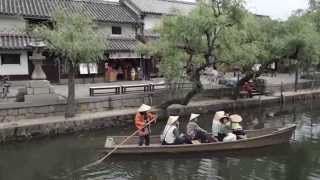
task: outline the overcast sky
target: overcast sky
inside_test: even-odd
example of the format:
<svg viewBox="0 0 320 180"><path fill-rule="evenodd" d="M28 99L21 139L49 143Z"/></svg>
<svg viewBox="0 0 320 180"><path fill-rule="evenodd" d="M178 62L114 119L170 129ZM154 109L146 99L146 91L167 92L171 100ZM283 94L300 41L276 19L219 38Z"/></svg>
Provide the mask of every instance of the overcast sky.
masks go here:
<svg viewBox="0 0 320 180"><path fill-rule="evenodd" d="M302 9L306 9L308 6L308 0L245 0L248 2L247 3L246 7L252 12L258 14L271 16L274 19L280 19L284 20L288 18L291 14L293 10ZM186 1L193 2L196 0L183 0ZM110 0L113 1L118 1L116 0Z"/></svg>
<svg viewBox="0 0 320 180"><path fill-rule="evenodd" d="M252 12L257 14L268 15L272 17L274 19L280 19L284 20L288 18L291 15L292 11L299 9L306 9L308 6L308 0L247 0L247 4L246 7Z"/></svg>

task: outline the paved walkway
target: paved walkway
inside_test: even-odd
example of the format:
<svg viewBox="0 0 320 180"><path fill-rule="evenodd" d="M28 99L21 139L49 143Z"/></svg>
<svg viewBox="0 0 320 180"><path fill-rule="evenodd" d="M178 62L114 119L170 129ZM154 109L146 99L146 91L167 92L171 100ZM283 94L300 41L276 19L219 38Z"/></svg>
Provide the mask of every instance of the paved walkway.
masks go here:
<svg viewBox="0 0 320 180"><path fill-rule="evenodd" d="M149 83L155 83L164 82L164 78L156 78L149 81L122 81L118 82L98 83L77 84L76 85L76 98L82 98L89 97L89 87L96 86L103 86L124 85L136 84ZM280 85L281 83L282 82L286 84L290 84L294 83L294 75L286 74L277 74L277 76L276 77L272 77L265 75L261 76L261 78L265 79L267 83L267 85ZM55 88L56 93L66 97L68 92L67 89L67 85L53 85ZM13 97L17 94L19 88L24 87L22 86L15 86L10 88L9 98L10 96ZM224 76L227 78L233 78L233 73L229 73ZM302 82L307 80L300 79L299 82ZM219 87L219 84L214 87ZM24 83L20 83L18 84L22 84Z"/></svg>

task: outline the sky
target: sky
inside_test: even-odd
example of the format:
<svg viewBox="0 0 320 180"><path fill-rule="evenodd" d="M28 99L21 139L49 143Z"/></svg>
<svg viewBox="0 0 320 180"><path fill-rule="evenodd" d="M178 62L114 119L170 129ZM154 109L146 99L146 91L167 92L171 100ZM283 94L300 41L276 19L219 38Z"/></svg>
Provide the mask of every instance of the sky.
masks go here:
<svg viewBox="0 0 320 180"><path fill-rule="evenodd" d="M286 20L292 13L292 11L299 9L306 9L308 6L308 0L246 0L247 4L246 5L247 9L256 14L264 15L268 15L269 16L273 19L277 19ZM196 0L185 0L184 1L193 2ZM109 0L112 1L118 1L116 0Z"/></svg>
<svg viewBox="0 0 320 180"><path fill-rule="evenodd" d="M279 19L284 20L288 18L292 13L292 11L299 9L306 9L308 6L308 0L247 0L247 4L246 6L250 11L254 13L263 15L267 15L274 19Z"/></svg>

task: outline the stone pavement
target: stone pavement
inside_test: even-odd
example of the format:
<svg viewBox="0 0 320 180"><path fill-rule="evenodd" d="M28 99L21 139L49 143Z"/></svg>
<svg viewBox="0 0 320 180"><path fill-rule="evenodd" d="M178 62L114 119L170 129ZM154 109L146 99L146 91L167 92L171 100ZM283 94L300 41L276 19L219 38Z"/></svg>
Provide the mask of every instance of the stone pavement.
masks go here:
<svg viewBox="0 0 320 180"><path fill-rule="evenodd" d="M138 84L147 83L155 83L164 82L164 78L156 78L149 81L121 81L117 82L97 83L76 84L76 98L84 98L89 97L89 87L96 86L103 86L124 85ZM294 83L294 75L286 74L277 74L277 76L275 77L271 77L267 75L264 75L260 77L264 79L265 79L267 83L267 85L280 85L281 83L282 82L286 84L290 84ZM56 93L62 96L66 97L67 95L67 85L58 85L52 84L55 88ZM19 82L17 86L12 86L10 89L9 97L13 97L17 94L17 89L22 87L24 87L20 85L24 83ZM231 78L233 77L233 73L228 73L224 76L227 78ZM307 80L299 79L299 82L303 82ZM219 87L217 84L215 87Z"/></svg>
<svg viewBox="0 0 320 180"><path fill-rule="evenodd" d="M96 83L76 84L76 98L80 98L89 97L89 87L96 86L105 86L124 85L141 84L146 83L144 84L151 83L157 83L164 82L164 79L162 78L154 78L154 79L147 81L143 80L139 81L126 81L112 82L100 83ZM67 85L51 84L54 86L55 90L56 93L62 96L66 97L68 93L68 87ZM13 83L17 85L10 87L10 90L9 97L14 97L17 93L19 88L24 87L24 83L22 82L18 82L20 83Z"/></svg>

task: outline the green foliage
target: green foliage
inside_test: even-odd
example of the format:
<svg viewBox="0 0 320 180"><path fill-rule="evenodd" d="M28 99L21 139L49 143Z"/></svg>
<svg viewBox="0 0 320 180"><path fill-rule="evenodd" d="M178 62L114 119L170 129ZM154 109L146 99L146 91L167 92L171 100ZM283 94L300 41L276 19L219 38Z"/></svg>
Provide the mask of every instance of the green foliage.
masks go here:
<svg viewBox="0 0 320 180"><path fill-rule="evenodd" d="M41 26L35 29L35 34L39 34L46 42L50 50L57 55L65 59L71 61L75 65L81 62L90 62L95 61L101 58L106 48L106 45L104 39L100 34L95 31L95 26L93 22L90 18L86 17L76 14L72 14L68 13L68 15L63 11L58 11L53 17L54 24L52 28L45 26Z"/></svg>
<svg viewBox="0 0 320 180"><path fill-rule="evenodd" d="M244 10L242 1L230 0L213 0L208 3L200 3L197 8L187 15L170 16L163 18L161 26L155 30L160 34L160 41L144 45L145 53L149 53L149 55L162 57L161 66L162 73L169 79L178 79L186 77L191 81L194 72L210 65L210 56L217 64L238 65L242 67L243 71L250 72L252 65L257 63L265 65L284 59L292 59L296 62L298 62L298 66L306 69L311 66L320 62L320 13L317 9L309 12L304 11L300 11L284 22L275 21L267 17L253 15Z"/></svg>
<svg viewBox="0 0 320 180"><path fill-rule="evenodd" d="M316 31L316 27L309 17L305 16L291 16L288 20L283 27L286 31L283 40L285 46L283 49L283 54L289 58L295 60L298 64L299 67L306 68L310 67L312 65L318 64L320 61L319 56L320 58L320 34Z"/></svg>
<svg viewBox="0 0 320 180"><path fill-rule="evenodd" d="M155 31L160 34L160 41L154 43L150 43L141 48L145 52L152 56L158 56L162 58L161 63L161 69L163 74L170 80L177 80L185 78L192 81L198 81L197 78L200 71L209 66L217 59L217 48L223 39L223 32L225 31L234 25L239 23L244 14L242 3L242 1L232 0L224 1L214 0L210 3L199 3L198 7L187 15L168 16L163 18L162 23Z"/></svg>

